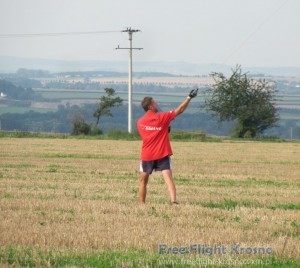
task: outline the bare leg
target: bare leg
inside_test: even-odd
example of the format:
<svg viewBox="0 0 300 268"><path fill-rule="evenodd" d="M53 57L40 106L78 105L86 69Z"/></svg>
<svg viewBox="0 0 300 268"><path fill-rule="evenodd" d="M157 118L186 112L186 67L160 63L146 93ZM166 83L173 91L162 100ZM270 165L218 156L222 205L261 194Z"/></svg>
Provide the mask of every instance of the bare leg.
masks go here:
<svg viewBox="0 0 300 268"><path fill-rule="evenodd" d="M164 179L167 185L171 200L171 202L177 202L176 197L176 189L172 176L172 172L169 168L168 170L163 170L162 173Z"/></svg>
<svg viewBox="0 0 300 268"><path fill-rule="evenodd" d="M149 175L148 173L142 172L141 172L140 176L139 193L140 201L141 203L145 203L146 196L147 190L147 186Z"/></svg>

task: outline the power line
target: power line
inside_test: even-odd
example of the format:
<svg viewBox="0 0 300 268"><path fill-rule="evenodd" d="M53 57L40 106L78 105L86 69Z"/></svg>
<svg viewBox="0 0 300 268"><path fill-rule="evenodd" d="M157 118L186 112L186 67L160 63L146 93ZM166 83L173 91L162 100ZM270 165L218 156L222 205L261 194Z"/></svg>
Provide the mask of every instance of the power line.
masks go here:
<svg viewBox="0 0 300 268"><path fill-rule="evenodd" d="M279 10L283 8L283 6L290 0L286 0L273 12L263 21L250 33L249 34L240 44L234 51L223 60L222 64L226 64L228 60L232 58L236 53L242 49L242 48L256 33L257 32L276 14Z"/></svg>
<svg viewBox="0 0 300 268"><path fill-rule="evenodd" d="M82 35L88 35L103 34L110 33L123 32L121 31L87 31L85 32L69 32L51 33L27 33L21 34L23 33L7 34L0 34L0 38L22 38L41 37L48 37L63 36Z"/></svg>

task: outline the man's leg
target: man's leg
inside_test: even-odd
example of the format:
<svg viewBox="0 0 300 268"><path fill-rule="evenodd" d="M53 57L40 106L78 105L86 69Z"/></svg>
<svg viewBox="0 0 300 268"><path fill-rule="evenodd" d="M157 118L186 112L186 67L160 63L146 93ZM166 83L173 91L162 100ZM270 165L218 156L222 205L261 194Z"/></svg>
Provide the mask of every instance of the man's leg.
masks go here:
<svg viewBox="0 0 300 268"><path fill-rule="evenodd" d="M167 170L163 170L162 173L164 179L167 185L171 200L171 202L176 203L177 203L176 196L176 189L175 185L173 181L172 175L172 171L169 169Z"/></svg>
<svg viewBox="0 0 300 268"><path fill-rule="evenodd" d="M147 190L147 186L149 175L148 173L142 172L141 171L140 178L139 191L139 195L141 203L145 203L146 196Z"/></svg>

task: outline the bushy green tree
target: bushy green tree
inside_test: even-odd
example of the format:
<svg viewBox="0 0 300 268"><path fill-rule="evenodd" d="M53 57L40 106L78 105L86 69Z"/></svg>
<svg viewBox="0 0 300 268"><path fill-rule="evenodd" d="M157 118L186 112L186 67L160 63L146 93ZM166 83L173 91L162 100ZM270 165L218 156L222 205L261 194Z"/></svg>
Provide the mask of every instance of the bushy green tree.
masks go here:
<svg viewBox="0 0 300 268"><path fill-rule="evenodd" d="M235 136L240 137L254 137L261 133L268 128L274 127L279 119L276 107L275 108L276 95L275 84L264 80L249 78L247 74L242 72L241 67L237 66L230 77L226 78L222 73L212 73L211 75L215 83L209 90L209 97L206 99L205 104L208 110L212 112L214 115L219 117L219 123L226 121L235 121L236 123L234 131Z"/></svg>
<svg viewBox="0 0 300 268"><path fill-rule="evenodd" d="M72 134L75 135L89 135L91 132L91 126L85 122L85 121L82 115L80 114L76 114L76 115L73 119L73 129Z"/></svg>

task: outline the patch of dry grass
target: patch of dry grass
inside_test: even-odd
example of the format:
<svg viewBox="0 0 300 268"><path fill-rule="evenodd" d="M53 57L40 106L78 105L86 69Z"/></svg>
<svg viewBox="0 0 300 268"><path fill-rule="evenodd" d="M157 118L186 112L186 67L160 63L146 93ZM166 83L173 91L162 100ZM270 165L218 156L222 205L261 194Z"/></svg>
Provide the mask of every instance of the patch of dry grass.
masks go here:
<svg viewBox="0 0 300 268"><path fill-rule="evenodd" d="M156 254L159 242L172 246L188 246L194 243L208 246L238 244L250 247L272 247L276 256L298 258L300 254L299 246L300 242L300 143L209 143L173 142L173 170L180 206L170 206L168 192L159 172L150 177L146 206L138 203L138 176L140 141L55 140L47 139L16 139L2 138L0 142L1 149L0 156L0 245L35 246L48 250L77 250L81 252L125 251L140 250Z"/></svg>

